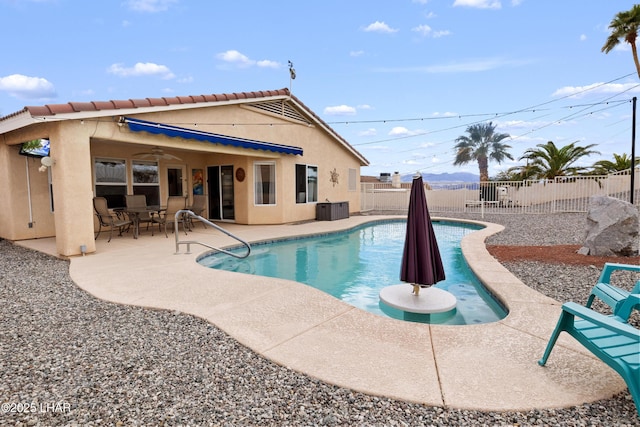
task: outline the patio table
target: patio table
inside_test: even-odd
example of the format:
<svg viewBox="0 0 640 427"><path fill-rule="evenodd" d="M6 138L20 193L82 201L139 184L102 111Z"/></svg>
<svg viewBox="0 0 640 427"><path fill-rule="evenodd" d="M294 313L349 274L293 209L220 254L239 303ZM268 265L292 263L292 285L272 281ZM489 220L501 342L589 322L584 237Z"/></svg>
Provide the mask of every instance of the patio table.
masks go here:
<svg viewBox="0 0 640 427"><path fill-rule="evenodd" d="M160 206L149 206L145 207L135 208L136 207L123 208L123 211L128 215L131 220L133 224L134 234L134 239L138 239L139 231L140 215L143 213L150 213L152 217L154 214L158 214L162 211L166 209Z"/></svg>

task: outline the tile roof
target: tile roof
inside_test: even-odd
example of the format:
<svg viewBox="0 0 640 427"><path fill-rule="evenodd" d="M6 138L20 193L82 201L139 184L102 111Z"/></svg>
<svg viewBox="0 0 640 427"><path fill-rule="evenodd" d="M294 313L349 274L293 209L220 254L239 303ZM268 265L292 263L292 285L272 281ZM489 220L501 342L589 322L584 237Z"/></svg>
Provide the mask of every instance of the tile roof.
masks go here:
<svg viewBox="0 0 640 427"><path fill-rule="evenodd" d="M22 110L0 118L1 121L24 112L28 112L32 116L53 116L57 114L64 114L110 110L141 108L158 107L178 105L194 104L208 102L220 102L233 100L252 99L262 98L274 96L290 96L289 90L285 88L277 90L231 93L154 98L102 101L80 102L71 102L64 104L46 104L42 106L27 106ZM302 104L298 99L298 103Z"/></svg>
<svg viewBox="0 0 640 427"><path fill-rule="evenodd" d="M164 107L212 102L220 102L236 100L248 100L272 97L287 96L293 100L319 123L357 155L368 165L368 161L350 144L309 108L290 92L288 88L273 90L229 93L185 96L120 100L80 102L69 102L65 104L46 104L42 106L26 106L21 110L0 118L0 122L27 113L32 117L47 117L64 114L102 112L113 110L116 115L118 110L125 109Z"/></svg>

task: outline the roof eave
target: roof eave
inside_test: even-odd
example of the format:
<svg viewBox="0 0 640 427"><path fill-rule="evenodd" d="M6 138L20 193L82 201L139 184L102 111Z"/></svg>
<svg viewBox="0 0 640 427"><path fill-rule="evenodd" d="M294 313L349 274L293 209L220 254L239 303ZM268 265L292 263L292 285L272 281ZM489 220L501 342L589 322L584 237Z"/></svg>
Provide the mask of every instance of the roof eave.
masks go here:
<svg viewBox="0 0 640 427"><path fill-rule="evenodd" d="M0 122L0 134L2 134L23 128L33 124L39 123L39 121L33 118L26 108L21 111L15 113L1 121Z"/></svg>

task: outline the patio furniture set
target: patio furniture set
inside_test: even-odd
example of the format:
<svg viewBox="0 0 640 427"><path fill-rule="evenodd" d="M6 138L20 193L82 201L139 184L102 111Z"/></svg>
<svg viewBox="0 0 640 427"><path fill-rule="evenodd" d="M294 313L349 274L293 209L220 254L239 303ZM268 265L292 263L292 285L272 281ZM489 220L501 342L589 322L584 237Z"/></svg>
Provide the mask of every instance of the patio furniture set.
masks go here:
<svg viewBox="0 0 640 427"><path fill-rule="evenodd" d="M103 229L110 231L108 243L113 236L114 229L121 237L123 232L133 231L134 240L138 238L140 231L140 225L147 225L146 230L151 229L152 237L154 233L154 225L158 225L159 230L164 229L165 236L168 237L167 226L173 224L177 221L182 225L185 233L193 228L193 217L185 215L179 215L176 219L176 213L181 210L189 210L200 216L206 209L206 195L193 195L193 205L187 206L185 196L169 196L166 206L159 206L147 205L146 195L125 195L126 206L109 210L105 197L94 197L93 202L95 213L98 219L99 227L95 239L97 239Z"/></svg>

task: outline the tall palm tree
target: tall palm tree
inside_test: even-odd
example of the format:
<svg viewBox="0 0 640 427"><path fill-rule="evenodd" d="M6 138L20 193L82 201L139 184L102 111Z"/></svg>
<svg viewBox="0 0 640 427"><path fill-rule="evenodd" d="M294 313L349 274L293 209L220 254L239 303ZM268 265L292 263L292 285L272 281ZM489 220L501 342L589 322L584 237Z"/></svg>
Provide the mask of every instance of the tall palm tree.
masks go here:
<svg viewBox="0 0 640 427"><path fill-rule="evenodd" d="M600 50L606 54L616 47L622 39L631 45L632 52L639 79L640 77L640 63L638 56L636 44L637 32L640 25L640 4L635 4L629 11L619 12L613 19L609 25L611 32L604 45Z"/></svg>
<svg viewBox="0 0 640 427"><path fill-rule="evenodd" d="M626 170L631 168L631 157L624 153L621 155L614 153L613 156L613 161L609 160L601 160L594 163L593 168L593 173L603 175L615 172ZM636 166L640 163L640 159L636 158L635 164Z"/></svg>
<svg viewBox="0 0 640 427"><path fill-rule="evenodd" d="M576 146L577 141L560 148L557 147L551 140L544 144L538 144L536 148L527 149L519 160L527 159L528 163L528 168L535 171L534 176L538 179L552 179L558 176L575 176L588 169L586 167L572 166L578 159L594 154L599 154L599 151L591 150L597 144L592 144L585 146Z"/></svg>
<svg viewBox="0 0 640 427"><path fill-rule="evenodd" d="M507 150L512 147L501 142L505 139L511 136L505 133L495 133L495 128L498 127L490 122L488 123L471 125L467 127L466 131L469 135L464 135L456 138L456 157L453 165L463 165L475 160L479 164L480 182L489 181L488 166L490 159L500 164L507 158L513 160L512 156Z"/></svg>

